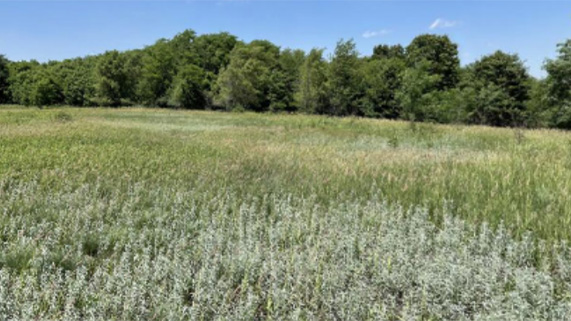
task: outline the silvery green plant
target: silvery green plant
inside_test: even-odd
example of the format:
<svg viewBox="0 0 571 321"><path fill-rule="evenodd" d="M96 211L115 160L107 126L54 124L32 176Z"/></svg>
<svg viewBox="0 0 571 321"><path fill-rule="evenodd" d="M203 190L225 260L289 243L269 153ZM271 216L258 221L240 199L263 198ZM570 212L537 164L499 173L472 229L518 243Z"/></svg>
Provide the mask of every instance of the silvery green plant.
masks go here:
<svg viewBox="0 0 571 321"><path fill-rule="evenodd" d="M421 207L406 210L383 202L378 195L364 200L331 201L326 205L312 197L294 197L287 194L245 195L230 189L215 190L206 188L187 189L174 187L149 189L142 185L133 185L126 195L111 194L98 198L102 186L89 184L35 197L42 190L39 182L12 184L11 190L0 194L1 213L0 278L0 320L565 320L571 318L571 250L565 243L548 245L529 235L514 240L504 227L491 228L484 224L474 226L452 217L446 208L442 209L443 222L437 225L430 220L428 211Z"/></svg>

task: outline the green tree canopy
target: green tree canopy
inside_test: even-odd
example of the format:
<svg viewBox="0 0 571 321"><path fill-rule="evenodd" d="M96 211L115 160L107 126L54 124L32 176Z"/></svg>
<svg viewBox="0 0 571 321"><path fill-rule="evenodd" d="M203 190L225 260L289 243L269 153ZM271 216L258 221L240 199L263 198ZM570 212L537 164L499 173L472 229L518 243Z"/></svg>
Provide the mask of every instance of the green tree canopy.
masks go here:
<svg viewBox="0 0 571 321"><path fill-rule="evenodd" d="M85 58L67 59L58 64L53 66L52 70L56 75L64 97L64 104L76 106L88 106L94 104L96 79L95 77L94 70L96 63L96 57L89 57Z"/></svg>
<svg viewBox="0 0 571 321"><path fill-rule="evenodd" d="M329 113L333 115L357 115L361 113L359 102L363 96L362 78L360 72L360 63L359 54L356 48L355 42L351 40L346 41L340 40L336 46L329 70L330 107Z"/></svg>
<svg viewBox="0 0 571 321"><path fill-rule="evenodd" d="M35 60L30 61L12 62L9 66L9 90L11 95L11 99L14 103L28 106L33 104L32 99L32 92L34 88L34 83L36 79L35 74L39 72L41 65Z"/></svg>
<svg viewBox="0 0 571 321"><path fill-rule="evenodd" d="M201 35L195 39L194 44L195 49L198 60L196 64L203 68L206 71L215 74L219 74L220 70L228 65L230 60L230 54L238 42L237 38L229 33L224 32L222 33Z"/></svg>
<svg viewBox="0 0 571 321"><path fill-rule="evenodd" d="M36 106L45 106L59 104L63 103L63 92L61 87L57 79L55 74L50 70L43 68L41 71L36 73L32 92L31 93L31 103Z"/></svg>
<svg viewBox="0 0 571 321"><path fill-rule="evenodd" d="M435 85L435 90L444 90L453 88L457 85L459 78L459 62L457 45L450 40L448 36L444 35L439 35L426 34L415 37L406 49L407 59L409 67L414 67L419 64L429 63L428 70L429 73L440 77L440 79Z"/></svg>
<svg viewBox="0 0 571 321"><path fill-rule="evenodd" d="M549 116L552 125L560 128L571 129L571 39L558 45L558 55L556 59L548 60L544 67L548 74L546 81L547 87L547 99L545 103L549 108L551 115Z"/></svg>
<svg viewBox="0 0 571 321"><path fill-rule="evenodd" d="M142 60L142 66L139 87L139 95L142 101L148 105L153 105L166 106L168 99L168 92L171 86L173 79L176 74L177 67L175 54L171 45L168 41L163 39L157 42L152 46L145 49ZM179 46L183 47L180 43Z"/></svg>
<svg viewBox="0 0 571 321"><path fill-rule="evenodd" d="M402 74L406 66L404 61L399 58L385 58L381 59L374 59L363 64L364 69L362 73L364 77L365 87L365 96L363 102L363 108L365 116L376 117L381 117L394 119L399 117L401 113L400 105L396 98L396 94L402 84Z"/></svg>
<svg viewBox="0 0 571 321"><path fill-rule="evenodd" d="M341 116L350 115L448 123L457 121L500 126L514 125L547 126L571 129L571 40L559 45L557 58L546 61L545 68L549 76L544 81L531 78L517 56L497 52L461 69L459 63L457 45L444 35L425 34L414 38L408 46L381 44L375 46L371 56L360 57L353 40L339 41L330 59L324 59L322 49L313 49L306 55L302 50L282 49L268 41L258 39L246 44L227 32L199 35L189 28L169 39L162 39L142 49L121 52L111 51L99 55L42 63L35 61L11 62L0 55L0 102L33 105L64 104L78 106L118 106L140 104L163 107L243 109L260 112L297 111Z"/></svg>
<svg viewBox="0 0 571 321"><path fill-rule="evenodd" d="M372 59L388 59L392 58L401 59L405 59L405 50L402 45L390 45L382 44L374 47L373 52Z"/></svg>
<svg viewBox="0 0 571 321"><path fill-rule="evenodd" d="M171 105L181 108L192 109L204 109L207 104L206 96L204 91L205 87L205 73L203 69L195 65L190 64L183 67L178 73L174 81L173 89L171 95Z"/></svg>
<svg viewBox="0 0 571 321"><path fill-rule="evenodd" d="M478 103L475 108L469 113L469 118L472 122L492 125L497 126L508 126L521 125L524 119L525 114L526 103L529 98L530 80L527 71L522 62L516 54L507 54L497 50L496 52L483 58L469 66L468 71L469 72L468 79L470 86L477 91Z"/></svg>
<svg viewBox="0 0 571 321"><path fill-rule="evenodd" d="M96 67L96 71L97 81L96 85L97 93L97 97L100 103L115 107L120 106L125 99L126 99L131 88L128 87L129 82L125 56L115 50L113 51L109 51L101 56Z"/></svg>
<svg viewBox="0 0 571 321"><path fill-rule="evenodd" d="M299 84L294 96L296 103L300 111L307 113L325 113L329 105L328 97L327 78L327 63L323 57L324 49L312 49L305 58L303 63L300 68L299 77Z"/></svg>
<svg viewBox="0 0 571 321"><path fill-rule="evenodd" d="M408 120L414 121L435 120L431 111L433 97L430 95L435 91L433 90L441 80L441 76L437 74L431 73L432 64L426 60L417 64L411 68L406 68L401 75L401 86L396 90L395 97L401 109L400 114L401 118Z"/></svg>
<svg viewBox="0 0 571 321"><path fill-rule="evenodd" d="M284 49L280 54L278 64L278 68L273 69L271 75L269 96L270 94L270 110L275 111L292 111L296 109L294 95L299 85L299 78L300 66L302 65L305 58L305 53L301 50Z"/></svg>
<svg viewBox="0 0 571 321"><path fill-rule="evenodd" d="M2 55L0 55L0 104L2 104L6 103L10 101L9 82L9 66L8 68L9 61Z"/></svg>
<svg viewBox="0 0 571 321"><path fill-rule="evenodd" d="M242 108L257 111L267 111L270 107L270 90L272 86L272 73L276 71L279 67L279 57L280 51L278 47L267 41L257 40L245 45L240 45L234 48L230 56L230 63L220 74L217 82L218 92L215 101L219 104L231 109L238 108Z"/></svg>

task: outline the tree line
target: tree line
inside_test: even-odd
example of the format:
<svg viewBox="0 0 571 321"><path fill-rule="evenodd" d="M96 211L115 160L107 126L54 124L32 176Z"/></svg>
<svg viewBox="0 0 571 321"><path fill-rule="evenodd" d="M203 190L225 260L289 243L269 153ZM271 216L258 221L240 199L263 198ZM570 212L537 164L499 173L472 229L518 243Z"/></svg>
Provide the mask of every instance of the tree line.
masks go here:
<svg viewBox="0 0 571 321"><path fill-rule="evenodd" d="M536 79L530 76L518 55L496 51L467 66L460 66L457 45L444 35L425 34L415 37L408 46L383 44L376 46L370 56L360 56L353 40L339 41L330 57L325 58L323 49L301 50L283 49L266 40L256 40L246 43L227 33L197 35L193 30L187 30L169 39L160 39L154 44L138 50L110 51L100 55L42 63L33 60L13 62L0 55L0 104L18 104L32 106L64 105L83 106L119 106L142 105L174 108L244 110L260 112L296 112L342 116L347 115L445 123L461 123L503 126L551 127L571 129L571 40L558 45L558 58L546 61L544 67L548 75L545 79Z"/></svg>

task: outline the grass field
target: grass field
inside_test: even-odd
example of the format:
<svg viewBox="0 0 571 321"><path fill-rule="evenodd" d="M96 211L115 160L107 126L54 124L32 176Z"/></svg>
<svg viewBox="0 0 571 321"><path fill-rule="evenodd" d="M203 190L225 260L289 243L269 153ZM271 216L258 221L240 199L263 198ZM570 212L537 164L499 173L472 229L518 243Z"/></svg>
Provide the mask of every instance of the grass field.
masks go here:
<svg viewBox="0 0 571 321"><path fill-rule="evenodd" d="M481 127L449 126L366 119L284 115L195 112L149 109L32 109L5 106L0 109L0 320L245 320L264 319L287 320L558 320L571 319L571 251L565 242L571 240L571 133L547 130L518 130Z"/></svg>

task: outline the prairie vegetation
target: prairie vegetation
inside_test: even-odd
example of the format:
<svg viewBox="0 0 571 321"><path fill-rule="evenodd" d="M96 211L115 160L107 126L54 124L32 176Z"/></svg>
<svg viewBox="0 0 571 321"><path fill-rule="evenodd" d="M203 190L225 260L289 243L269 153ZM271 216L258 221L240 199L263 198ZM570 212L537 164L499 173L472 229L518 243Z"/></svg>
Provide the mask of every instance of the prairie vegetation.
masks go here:
<svg viewBox="0 0 571 321"><path fill-rule="evenodd" d="M563 320L571 318L571 251L566 242L571 239L571 134L553 130L521 130L352 118L146 109L35 109L7 106L0 110L0 320L204 320L212 319L351 320Z"/></svg>

